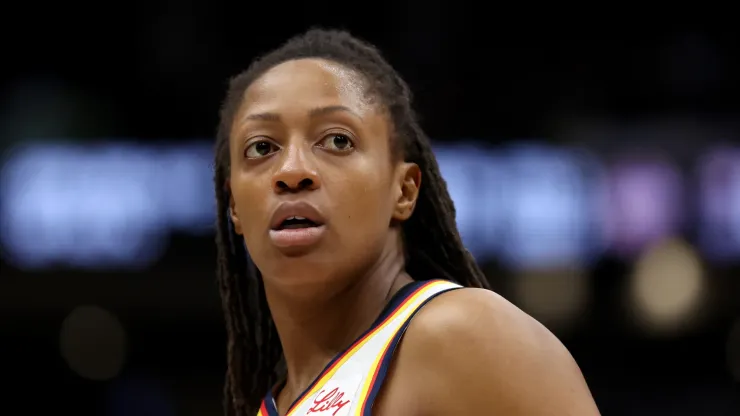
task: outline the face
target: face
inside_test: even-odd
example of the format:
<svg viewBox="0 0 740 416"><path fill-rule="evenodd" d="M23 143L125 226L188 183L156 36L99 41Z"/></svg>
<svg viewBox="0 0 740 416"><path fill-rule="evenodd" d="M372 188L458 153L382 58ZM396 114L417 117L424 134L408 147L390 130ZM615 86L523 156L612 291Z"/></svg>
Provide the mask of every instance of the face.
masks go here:
<svg viewBox="0 0 740 416"><path fill-rule="evenodd" d="M385 113L376 100L368 100L364 79L353 71L335 63L316 59L303 59L283 63L269 70L248 88L233 123L230 136L231 171L229 185L231 192L231 213L236 232L243 236L249 253L266 281L271 280L283 285L315 284L362 274L363 270L372 268L397 239L398 228L394 224L407 219L413 211L421 179L418 166L393 158L390 140L391 127Z"/></svg>

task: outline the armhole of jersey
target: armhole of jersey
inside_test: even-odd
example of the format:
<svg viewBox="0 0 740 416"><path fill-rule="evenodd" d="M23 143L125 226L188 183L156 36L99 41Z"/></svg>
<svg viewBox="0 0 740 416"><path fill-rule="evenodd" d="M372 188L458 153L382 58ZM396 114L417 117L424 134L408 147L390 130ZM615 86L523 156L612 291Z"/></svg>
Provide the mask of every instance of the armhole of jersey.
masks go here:
<svg viewBox="0 0 740 416"><path fill-rule="evenodd" d="M395 351L403 337L408 327L415 316L426 304L440 295L463 288L464 287L452 287L434 294L424 301L413 311L393 337L386 350L381 357L375 373L370 376L374 379L368 395L364 403L360 415L365 416L371 416L374 403L376 398L383 386L387 373L395 355Z"/></svg>

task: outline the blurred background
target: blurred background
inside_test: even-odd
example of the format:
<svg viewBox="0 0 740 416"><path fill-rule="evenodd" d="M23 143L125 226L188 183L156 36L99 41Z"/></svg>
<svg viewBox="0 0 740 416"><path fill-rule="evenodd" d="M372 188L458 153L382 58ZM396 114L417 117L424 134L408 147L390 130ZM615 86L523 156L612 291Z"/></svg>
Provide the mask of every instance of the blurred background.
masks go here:
<svg viewBox="0 0 740 416"><path fill-rule="evenodd" d="M16 405L32 413L75 411L79 415L219 415L225 360L225 334L215 280L214 207L211 158L218 110L229 77L245 69L253 58L315 24L346 28L378 45L415 90L416 102L457 206L459 227L467 246L483 264L496 290L553 329L576 357L604 415L739 415L740 407L740 37L731 25L643 31L627 26L537 27L533 21L511 28L508 21L462 7L447 8L417 0L356 5L363 12L341 13L332 2L275 7L254 3L198 2L183 0L82 8L21 4L23 29L4 26L7 42L0 100L0 362L2 415Z"/></svg>

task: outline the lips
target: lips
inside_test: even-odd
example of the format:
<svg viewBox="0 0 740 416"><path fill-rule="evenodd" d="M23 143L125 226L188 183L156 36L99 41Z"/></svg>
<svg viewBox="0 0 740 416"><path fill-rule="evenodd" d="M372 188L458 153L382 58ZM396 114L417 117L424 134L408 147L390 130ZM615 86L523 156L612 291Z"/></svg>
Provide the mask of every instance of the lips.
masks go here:
<svg viewBox="0 0 740 416"><path fill-rule="evenodd" d="M317 246L326 232L325 221L320 212L313 206L305 202L284 202L278 206L273 215L269 235L273 244L286 254L291 256L304 254L312 247Z"/></svg>
<svg viewBox="0 0 740 416"><path fill-rule="evenodd" d="M325 221L319 210L307 202L299 201L294 202L285 202L280 204L273 214L271 221L271 230L277 230L296 229L316 227L324 225Z"/></svg>

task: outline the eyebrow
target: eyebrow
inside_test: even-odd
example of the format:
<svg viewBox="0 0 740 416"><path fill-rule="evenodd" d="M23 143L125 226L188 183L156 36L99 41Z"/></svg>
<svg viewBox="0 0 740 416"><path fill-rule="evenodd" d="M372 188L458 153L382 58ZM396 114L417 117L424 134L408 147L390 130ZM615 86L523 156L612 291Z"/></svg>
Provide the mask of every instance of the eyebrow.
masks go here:
<svg viewBox="0 0 740 416"><path fill-rule="evenodd" d="M360 119L363 119L359 115L348 107L341 105L331 105L333 106L320 107L309 110L309 117L314 118L337 112L346 112L351 114ZM281 120L279 113L267 112L263 113L249 114L243 119L246 121L251 120L260 121L277 122Z"/></svg>

